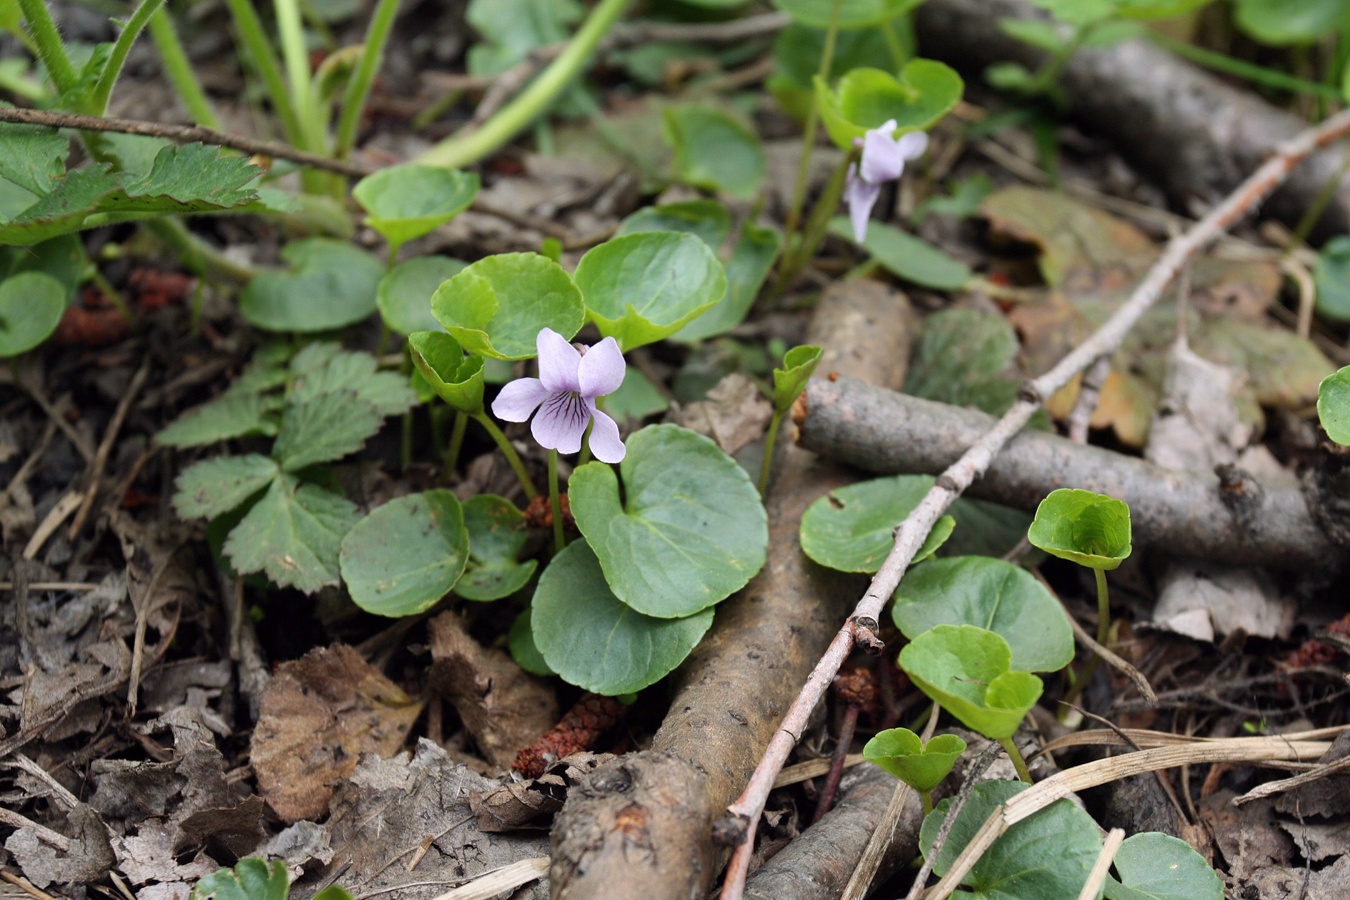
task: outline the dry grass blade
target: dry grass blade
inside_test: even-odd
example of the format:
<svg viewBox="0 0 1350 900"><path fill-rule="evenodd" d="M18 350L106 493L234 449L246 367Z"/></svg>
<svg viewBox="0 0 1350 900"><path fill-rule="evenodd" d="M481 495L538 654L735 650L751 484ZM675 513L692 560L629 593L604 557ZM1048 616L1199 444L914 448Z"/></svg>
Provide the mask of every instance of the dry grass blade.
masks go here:
<svg viewBox="0 0 1350 900"><path fill-rule="evenodd" d="M1105 840L1101 851L1079 895L1078 900L1094 900L1098 897L1107 877L1109 869L1119 848L1125 837L1124 829L1116 828L1110 831Z"/></svg>
<svg viewBox="0 0 1350 900"><path fill-rule="evenodd" d="M517 888L543 877L547 874L549 866L549 857L538 857L518 861L483 875L473 881L437 896L434 900L487 900L513 891Z"/></svg>

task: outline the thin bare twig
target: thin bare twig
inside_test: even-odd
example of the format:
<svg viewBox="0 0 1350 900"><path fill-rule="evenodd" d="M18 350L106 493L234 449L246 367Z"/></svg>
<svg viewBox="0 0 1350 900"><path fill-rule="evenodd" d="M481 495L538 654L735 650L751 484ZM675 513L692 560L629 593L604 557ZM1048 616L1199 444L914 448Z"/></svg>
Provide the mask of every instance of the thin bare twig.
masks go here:
<svg viewBox="0 0 1350 900"><path fill-rule="evenodd" d="M1184 264L1267 196L1287 177L1292 168L1312 153L1350 132L1350 110L1341 112L1285 144L1240 186L1187 232L1172 240L1128 300L1090 337L1045 374L1025 384L1012 408L952 466L939 476L932 490L900 525L893 548L859 603L818 663L786 715L741 797L728 810L729 816L744 824L746 836L729 863L722 893L723 900L741 900L755 829L774 780L824 692L853 648L855 620L876 619L937 519L974 480L981 476L1004 445L1022 429L1046 399L1099 357L1114 352L1134 325L1159 298Z"/></svg>
<svg viewBox="0 0 1350 900"><path fill-rule="evenodd" d="M69 539L74 540L82 529L93 507L98 491L99 485L113 446L131 405L139 394L149 376L150 364L148 359L135 373L116 409L90 466L89 482L81 504L67 533Z"/></svg>

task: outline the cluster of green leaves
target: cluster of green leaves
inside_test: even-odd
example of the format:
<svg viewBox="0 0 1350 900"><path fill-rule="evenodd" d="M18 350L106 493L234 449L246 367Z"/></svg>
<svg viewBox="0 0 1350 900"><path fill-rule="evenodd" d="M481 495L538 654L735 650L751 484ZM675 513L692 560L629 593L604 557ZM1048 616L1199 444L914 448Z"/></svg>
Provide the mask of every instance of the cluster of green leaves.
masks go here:
<svg viewBox="0 0 1350 900"><path fill-rule="evenodd" d="M346 351L332 343L312 343L288 360L286 348L266 347L259 351L249 368L219 397L181 417L157 436L162 445L178 447L203 446L244 437L274 438L270 454L252 453L214 457L192 465L178 477L173 503L181 517L215 519L229 532L222 549L238 573L264 572L275 583L310 592L338 581L340 543L359 518L357 507L330 487L324 465L357 451L379 430L385 417L406 412L417 400L403 376L379 371L370 354Z"/></svg>
<svg viewBox="0 0 1350 900"><path fill-rule="evenodd" d="M285 900L289 897L290 879L285 864L280 860L273 860L270 864L259 858L250 857L240 860L232 869L222 869L199 880L191 892L191 900ZM314 895L314 900L353 900L350 892L336 885L330 885Z"/></svg>

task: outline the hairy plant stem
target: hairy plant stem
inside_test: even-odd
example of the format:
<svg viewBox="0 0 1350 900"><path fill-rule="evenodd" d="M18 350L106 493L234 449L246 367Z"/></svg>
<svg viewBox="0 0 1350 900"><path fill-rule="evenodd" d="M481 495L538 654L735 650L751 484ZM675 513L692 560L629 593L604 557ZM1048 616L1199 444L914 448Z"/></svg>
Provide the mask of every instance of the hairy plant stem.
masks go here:
<svg viewBox="0 0 1350 900"><path fill-rule="evenodd" d="M565 545L562 510L558 479L558 453L556 449L550 449L548 455L548 486L553 525L554 551L555 556L562 551Z"/></svg>
<svg viewBox="0 0 1350 900"><path fill-rule="evenodd" d="M1023 757L1012 737L1006 737L998 740L1008 754L1020 779L1027 784L1034 783Z"/></svg>
<svg viewBox="0 0 1350 900"><path fill-rule="evenodd" d="M67 53L55 23L44 0L19 0L20 7L39 57L59 92L63 94L74 90L78 82L78 75Z"/></svg>
<svg viewBox="0 0 1350 900"><path fill-rule="evenodd" d="M187 109L194 122L198 125L214 129L221 129L221 123L187 56L171 17L165 8L161 7L151 17L148 23L148 30L158 52L164 74Z"/></svg>
<svg viewBox="0 0 1350 900"><path fill-rule="evenodd" d="M336 159L348 159L355 144L358 127L372 86L379 69L387 42L398 10L399 0L379 0L367 31L360 58L355 70L348 81L339 106L340 112L335 132L333 152Z"/></svg>
<svg viewBox="0 0 1350 900"><path fill-rule="evenodd" d="M579 74L598 43L616 22L629 4L631 0L599 0L567 48L518 96L494 115L481 127L467 134L453 135L434 146L417 160L422 164L456 168L467 166L484 158L501 147L531 124Z"/></svg>
<svg viewBox="0 0 1350 900"><path fill-rule="evenodd" d="M105 112L113 89L132 46L151 18L163 5L166 0L142 0L127 21L114 44L111 52L85 107L81 111L101 115Z"/></svg>
<svg viewBox="0 0 1350 900"><path fill-rule="evenodd" d="M530 478L519 455L499 427L484 412L471 416L484 427L502 451L511 467L519 480L527 498L532 501L539 493Z"/></svg>

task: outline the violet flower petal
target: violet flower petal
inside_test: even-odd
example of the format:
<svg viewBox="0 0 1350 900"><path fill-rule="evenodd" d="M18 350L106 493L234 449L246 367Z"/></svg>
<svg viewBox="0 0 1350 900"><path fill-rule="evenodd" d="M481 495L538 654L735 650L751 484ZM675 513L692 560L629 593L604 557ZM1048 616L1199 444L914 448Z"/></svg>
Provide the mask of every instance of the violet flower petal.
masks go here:
<svg viewBox="0 0 1350 900"><path fill-rule="evenodd" d="M626 363L614 337L608 337L589 348L586 354L582 356L577 374L580 392L583 397L592 398L607 395L617 390L623 382L626 372Z"/></svg>
<svg viewBox="0 0 1350 900"><path fill-rule="evenodd" d="M880 194L880 187L857 177L850 177L845 189L844 196L849 208L855 240L860 243L865 239L870 213Z"/></svg>
<svg viewBox="0 0 1350 900"><path fill-rule="evenodd" d="M543 328L539 333L536 341L540 379L544 386L551 392L576 392L580 390L577 374L581 359L580 352L558 333L548 328Z"/></svg>
<svg viewBox="0 0 1350 900"><path fill-rule="evenodd" d="M897 179L903 171L905 159L900 153L893 132L896 126L895 120L889 120L880 127L867 131L864 136L859 172L863 180L874 184Z"/></svg>
<svg viewBox="0 0 1350 900"><path fill-rule="evenodd" d="M553 393L544 386L539 378L521 378L512 381L504 386L492 403L492 412L500 419L511 422L525 422L533 411Z"/></svg>
<svg viewBox="0 0 1350 900"><path fill-rule="evenodd" d="M918 131L908 133L900 137L897 143L898 150L903 159L910 161L915 160L922 156L928 147L929 137L925 132Z"/></svg>
<svg viewBox="0 0 1350 900"><path fill-rule="evenodd" d="M588 403L575 392L553 392L543 403L531 424L531 432L537 442L544 448L556 450L560 453L569 454L580 450L583 436L590 418Z"/></svg>
<svg viewBox="0 0 1350 900"><path fill-rule="evenodd" d="M626 449L620 438L618 426L614 419L607 414L595 408L595 401L587 398L586 402L591 411L593 425L589 441L590 448L597 460L611 464L621 462L626 454Z"/></svg>

